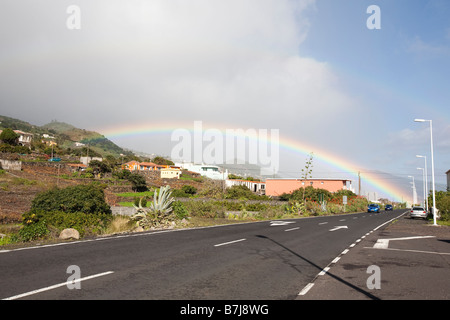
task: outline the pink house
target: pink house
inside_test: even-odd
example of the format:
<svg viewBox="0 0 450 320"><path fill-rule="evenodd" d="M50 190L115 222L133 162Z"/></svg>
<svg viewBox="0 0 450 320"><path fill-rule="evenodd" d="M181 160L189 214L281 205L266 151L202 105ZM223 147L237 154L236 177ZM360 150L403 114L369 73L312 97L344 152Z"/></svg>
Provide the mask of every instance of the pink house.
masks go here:
<svg viewBox="0 0 450 320"><path fill-rule="evenodd" d="M351 185L351 180L343 179L306 179L308 180L286 178L288 179L266 179L266 195L271 196L279 196L284 193L291 193L296 190L303 187L311 186L317 188L328 190L330 192L336 192L340 190L352 190Z"/></svg>

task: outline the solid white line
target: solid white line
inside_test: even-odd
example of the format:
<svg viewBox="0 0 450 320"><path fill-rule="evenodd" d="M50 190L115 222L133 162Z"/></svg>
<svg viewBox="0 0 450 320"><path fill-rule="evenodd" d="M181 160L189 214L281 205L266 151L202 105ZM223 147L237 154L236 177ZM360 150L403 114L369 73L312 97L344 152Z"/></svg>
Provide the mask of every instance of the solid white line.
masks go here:
<svg viewBox="0 0 450 320"><path fill-rule="evenodd" d="M114 273L113 271L110 271L106 272L78 279L73 281L69 281L62 283L50 286L25 293L17 295L8 298L2 299L5 300L13 300L32 295L46 291L48 291L59 287L66 286L69 284L72 284L98 277L103 276Z"/></svg>
<svg viewBox="0 0 450 320"><path fill-rule="evenodd" d="M426 251L416 250L400 249L390 248L372 247L363 247L366 249L378 249L383 250L400 251L408 252L423 253L433 254L444 255L450 255L450 253L442 252L436 252Z"/></svg>
<svg viewBox="0 0 450 320"><path fill-rule="evenodd" d="M285 232L286 232L297 230L301 228L299 227L295 227L297 228L286 229Z"/></svg>
<svg viewBox="0 0 450 320"><path fill-rule="evenodd" d="M217 247L222 246L235 243L238 242L244 241L247 239L243 238L245 239L241 239L228 242L217 244L213 246Z"/></svg>

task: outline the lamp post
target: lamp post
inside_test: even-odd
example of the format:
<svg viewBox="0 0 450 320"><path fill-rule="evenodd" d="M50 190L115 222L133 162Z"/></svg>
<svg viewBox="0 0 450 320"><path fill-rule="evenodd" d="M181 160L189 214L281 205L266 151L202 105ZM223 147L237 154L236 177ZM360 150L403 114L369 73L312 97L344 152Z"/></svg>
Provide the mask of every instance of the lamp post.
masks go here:
<svg viewBox="0 0 450 320"><path fill-rule="evenodd" d="M425 181L425 169L423 168L417 168L417 170L422 170L423 176L423 204L425 207L427 212L428 209L426 207L426 197L425 184L426 186Z"/></svg>
<svg viewBox="0 0 450 320"><path fill-rule="evenodd" d="M427 120L430 124L430 128L431 146L431 157L432 177L432 186L433 194L432 192L433 206L432 210L433 214L433 224L437 226L436 219L436 214L435 195L435 184L434 165L433 145L432 122L432 120L418 119L413 120L416 122L427 122Z"/></svg>
<svg viewBox="0 0 450 320"><path fill-rule="evenodd" d="M429 207L428 198L428 185L427 176L428 178L427 169L427 161L426 156L420 155L416 155L417 158L424 158L425 162L425 168L424 166L425 174L425 185L426 203L426 209L428 212Z"/></svg>

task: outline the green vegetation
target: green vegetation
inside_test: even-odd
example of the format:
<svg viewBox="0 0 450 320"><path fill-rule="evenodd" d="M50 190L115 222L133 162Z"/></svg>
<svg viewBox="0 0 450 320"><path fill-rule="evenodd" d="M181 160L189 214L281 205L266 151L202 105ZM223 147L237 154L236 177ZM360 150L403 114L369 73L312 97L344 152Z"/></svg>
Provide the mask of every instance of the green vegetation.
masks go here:
<svg viewBox="0 0 450 320"><path fill-rule="evenodd" d="M435 192L436 206L436 207L439 211L440 217L440 222L444 222L441 224L445 224L449 222L450 222L450 191L437 191L439 192ZM429 201L429 203L432 204L432 199L430 196Z"/></svg>
<svg viewBox="0 0 450 320"><path fill-rule="evenodd" d="M172 203L174 199L171 195L170 186L160 187L159 192L155 192L153 200L148 209L142 205L142 198L139 204L139 206L135 206L137 211L131 218L131 220L136 221L136 225L145 229L150 228L157 228L163 226L169 226L177 217L173 212Z"/></svg>
<svg viewBox="0 0 450 320"><path fill-rule="evenodd" d="M89 185L80 185L63 189L55 188L38 194L34 199L30 210L22 215L22 225L18 232L9 237L9 242L24 242L54 236L62 230L66 228L73 228L79 231L80 235L91 234L96 234L107 227L112 218L111 211L104 199L103 189L96 184Z"/></svg>

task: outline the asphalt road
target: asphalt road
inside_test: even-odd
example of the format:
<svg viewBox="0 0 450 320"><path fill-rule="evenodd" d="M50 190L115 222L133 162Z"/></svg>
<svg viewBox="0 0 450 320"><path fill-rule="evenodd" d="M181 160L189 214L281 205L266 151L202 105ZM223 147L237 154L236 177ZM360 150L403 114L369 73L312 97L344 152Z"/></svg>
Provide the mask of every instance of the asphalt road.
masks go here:
<svg viewBox="0 0 450 320"><path fill-rule="evenodd" d="M0 251L0 299L62 299L66 300L101 299L149 299L170 300L174 299L191 300L223 299L230 300L293 300L318 274L355 241L386 222L403 214L405 210L378 213L367 213L261 222L202 228L140 233L85 241L80 241L8 251ZM67 280L79 279L68 286Z"/></svg>

